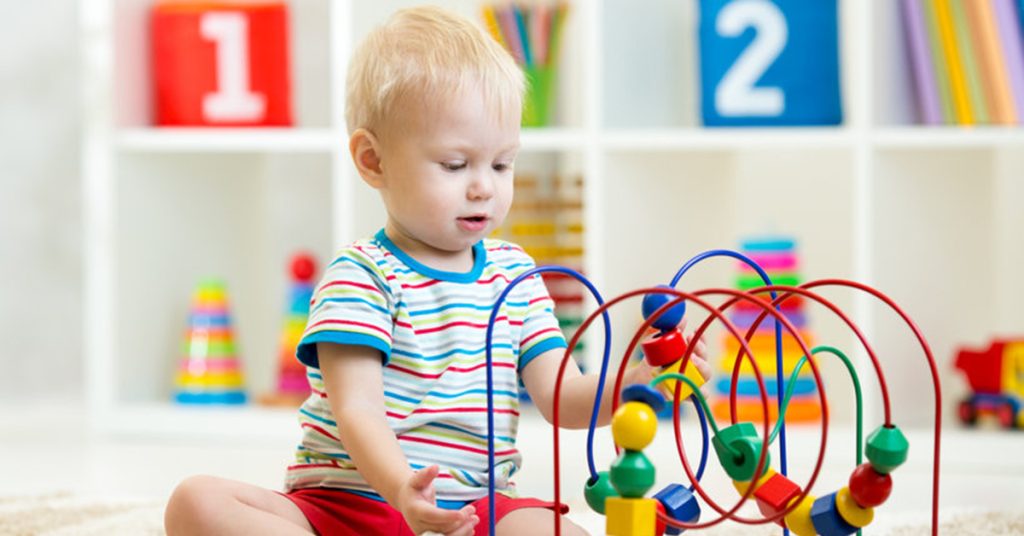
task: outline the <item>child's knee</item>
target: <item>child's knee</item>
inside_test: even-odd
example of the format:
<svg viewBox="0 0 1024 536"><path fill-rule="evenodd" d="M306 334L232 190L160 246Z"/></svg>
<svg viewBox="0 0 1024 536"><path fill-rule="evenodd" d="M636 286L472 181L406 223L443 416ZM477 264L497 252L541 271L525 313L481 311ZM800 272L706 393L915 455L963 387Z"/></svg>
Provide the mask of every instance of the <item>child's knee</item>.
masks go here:
<svg viewBox="0 0 1024 536"><path fill-rule="evenodd" d="M203 525L210 516L216 515L218 510L217 506L218 500L227 491L221 479L204 475L195 475L187 478L176 487L169 500L165 512L165 526L169 535L178 532L191 532L190 528ZM176 529L186 529L181 531Z"/></svg>

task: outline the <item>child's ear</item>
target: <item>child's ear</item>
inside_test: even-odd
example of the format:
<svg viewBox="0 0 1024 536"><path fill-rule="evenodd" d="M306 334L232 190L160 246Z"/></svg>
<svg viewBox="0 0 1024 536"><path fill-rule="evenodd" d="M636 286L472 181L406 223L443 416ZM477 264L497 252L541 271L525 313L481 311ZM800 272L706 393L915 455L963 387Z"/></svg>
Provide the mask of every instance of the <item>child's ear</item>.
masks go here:
<svg viewBox="0 0 1024 536"><path fill-rule="evenodd" d="M374 188L379 188L382 183L382 172L379 141L371 132L360 127L351 134L349 142L349 147L352 159L359 174L368 185Z"/></svg>

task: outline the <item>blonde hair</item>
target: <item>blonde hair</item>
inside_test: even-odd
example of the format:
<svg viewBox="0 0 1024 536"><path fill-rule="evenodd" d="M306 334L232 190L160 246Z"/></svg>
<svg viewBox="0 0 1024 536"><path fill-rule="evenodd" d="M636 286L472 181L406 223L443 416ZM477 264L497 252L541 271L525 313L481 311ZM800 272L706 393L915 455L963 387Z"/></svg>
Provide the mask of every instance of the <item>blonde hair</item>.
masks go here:
<svg viewBox="0 0 1024 536"><path fill-rule="evenodd" d="M346 121L349 134L360 127L377 133L397 105L403 98L438 99L475 84L484 91L485 102L496 107L500 118L521 109L524 87L523 74L508 52L480 28L462 16L434 6L424 6L400 10L381 26L372 31L354 53L347 74Z"/></svg>

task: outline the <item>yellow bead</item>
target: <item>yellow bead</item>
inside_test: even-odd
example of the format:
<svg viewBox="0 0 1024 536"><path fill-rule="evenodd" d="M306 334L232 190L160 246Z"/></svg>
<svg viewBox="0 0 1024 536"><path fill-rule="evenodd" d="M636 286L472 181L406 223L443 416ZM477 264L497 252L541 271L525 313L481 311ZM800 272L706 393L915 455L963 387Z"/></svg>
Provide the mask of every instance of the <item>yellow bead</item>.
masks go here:
<svg viewBox="0 0 1024 536"><path fill-rule="evenodd" d="M657 418L650 406L641 402L627 402L617 409L612 419L612 432L615 443L627 450L642 451L653 439L657 429Z"/></svg>
<svg viewBox="0 0 1024 536"><path fill-rule="evenodd" d="M674 379L666 379L658 385L663 386L666 397L669 401L673 400L674 395L677 384L681 384L680 389L680 396L679 400L686 400L693 392L689 385ZM691 356L683 375L692 381L699 387L703 385L706 381L694 364ZM669 373L679 373L682 360L680 359L672 364L664 368L662 374Z"/></svg>
<svg viewBox="0 0 1024 536"><path fill-rule="evenodd" d="M817 533L815 528L811 519L811 509L816 499L813 495L807 495L800 504L785 516L785 520L786 526L790 531L798 536L815 536ZM787 506L788 509L797 498L794 498Z"/></svg>
<svg viewBox="0 0 1024 536"><path fill-rule="evenodd" d="M655 536L657 508L657 501L649 498L632 498L608 497L605 504L606 526L606 535L611 536Z"/></svg>
<svg viewBox="0 0 1024 536"><path fill-rule="evenodd" d="M776 472L771 468L769 467L764 469L765 472L759 480L755 490L769 480ZM750 484L750 481L735 481L734 479L733 484L735 488L741 495L745 493ZM753 494L751 494L751 499L753 499Z"/></svg>
<svg viewBox="0 0 1024 536"><path fill-rule="evenodd" d="M859 506L851 496L849 487L843 487L837 492L836 499L836 505L840 516L848 523L853 526L860 528L865 527L871 523L873 519L873 508L866 508Z"/></svg>

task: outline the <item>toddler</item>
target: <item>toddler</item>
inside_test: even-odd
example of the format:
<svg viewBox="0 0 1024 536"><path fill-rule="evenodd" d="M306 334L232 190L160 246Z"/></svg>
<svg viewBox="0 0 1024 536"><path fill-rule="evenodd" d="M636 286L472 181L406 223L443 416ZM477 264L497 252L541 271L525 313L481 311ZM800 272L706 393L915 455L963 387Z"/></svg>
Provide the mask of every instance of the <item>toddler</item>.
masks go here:
<svg viewBox="0 0 1024 536"><path fill-rule="evenodd" d="M518 148L524 77L508 53L470 21L438 8L403 9L369 35L354 56L349 69L346 116L351 156L362 179L379 192L388 213L383 229L340 250L315 291L307 327L296 354L307 367L312 394L298 411L303 435L287 473L284 493L207 476L191 477L177 487L166 510L168 534L418 534L429 531L456 536L487 533L487 480L495 479L497 534L542 534L553 530L553 508L564 514L567 507L533 498L518 498L510 480L522 463L516 444L520 379L545 420L551 421L556 374L566 346L542 279L536 275L517 286L503 303L493 333L495 467L488 471L485 333L493 304L512 279L535 266L533 260L514 244L486 238L506 217L513 198L513 170ZM563 381L560 422L566 428L587 428L598 380L569 365ZM649 381L657 371L642 363L630 369L625 384ZM602 401L599 424L607 424L613 395L609 386ZM562 516L562 534L583 534L583 530ZM699 356L694 361L708 377L707 363Z"/></svg>

